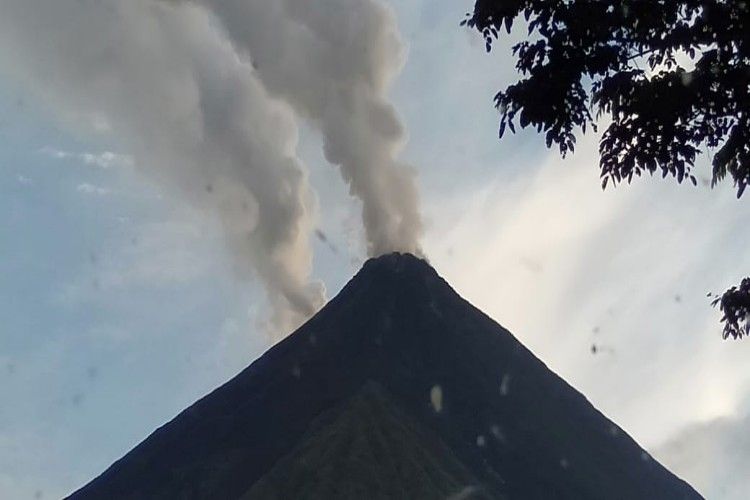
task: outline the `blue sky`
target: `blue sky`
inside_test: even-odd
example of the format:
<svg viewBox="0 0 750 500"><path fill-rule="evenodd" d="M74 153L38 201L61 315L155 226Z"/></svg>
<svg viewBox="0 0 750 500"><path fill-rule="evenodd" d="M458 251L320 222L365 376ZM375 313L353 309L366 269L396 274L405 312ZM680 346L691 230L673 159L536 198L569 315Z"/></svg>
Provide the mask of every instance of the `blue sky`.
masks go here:
<svg viewBox="0 0 750 500"><path fill-rule="evenodd" d="M457 26L472 2L392 2L408 53L390 94L407 127L409 140L402 157L417 169L426 229L422 246L434 266L460 293L513 332L543 360L658 457L711 498L741 498L744 474L737 456L750 456L748 447L731 445L750 414L749 343L721 341L717 312L709 307L706 292L718 292L738 281L750 267L747 201L734 199L732 187L680 186L669 180L647 180L601 192L596 164L596 137L584 137L576 154L564 160L529 131L497 141L493 93L513 77L512 61L500 46L488 56L477 35ZM263 326L268 305L257 280L237 277L219 223L148 177L117 133L91 133L54 108L43 91L55 83L29 85L35 75L7 62L21 55L0 50L0 386L0 491L8 498L60 497L86 482L176 413L248 365L272 343ZM366 258L358 205L321 151L321 137L313 127L302 123L299 153L307 167L318 205L316 223L330 243L313 238L313 277L323 282L330 299ZM704 163L698 177L709 175Z"/></svg>

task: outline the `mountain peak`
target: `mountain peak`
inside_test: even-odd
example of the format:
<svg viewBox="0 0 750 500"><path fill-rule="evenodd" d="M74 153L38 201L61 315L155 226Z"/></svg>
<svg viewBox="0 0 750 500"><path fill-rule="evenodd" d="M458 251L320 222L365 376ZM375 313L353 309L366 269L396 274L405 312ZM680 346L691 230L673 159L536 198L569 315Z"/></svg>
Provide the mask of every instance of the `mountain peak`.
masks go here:
<svg viewBox="0 0 750 500"><path fill-rule="evenodd" d="M621 498L700 499L699 495L648 455L642 448L518 342L510 333L459 296L426 261L408 253L392 253L370 259L335 298L301 328L267 352L244 371L164 425L100 476L73 495L72 499L173 498L279 498L288 486L297 492L320 491L320 498L374 498L381 491L403 491L402 498L435 498L433 492L464 491L472 498L578 499ZM332 464L343 464L353 477L337 479L342 472ZM382 489L366 486L385 479L394 483ZM411 472L418 457L421 473ZM411 483L403 477L420 477Z"/></svg>
<svg viewBox="0 0 750 500"><path fill-rule="evenodd" d="M353 288L366 291L369 295L375 292L378 288L388 289L408 287L415 296L410 297L415 303L419 301L416 296L421 296L431 288L443 288L453 291L448 284L426 260L411 253L394 252L367 259L361 268L331 303L339 301L341 297L349 298Z"/></svg>
<svg viewBox="0 0 750 500"><path fill-rule="evenodd" d="M370 258L366 261L361 269L353 279L356 280L359 275L372 275L382 278L391 278L395 276L407 276L410 278L414 278L420 275L429 276L437 276L437 272L425 259L418 257L411 253L393 252Z"/></svg>
<svg viewBox="0 0 750 500"><path fill-rule="evenodd" d="M427 261L408 252L389 252L376 257L372 257L367 260L363 266L363 270L372 268L375 269L397 271L407 266L419 266L423 268L433 269L427 262Z"/></svg>

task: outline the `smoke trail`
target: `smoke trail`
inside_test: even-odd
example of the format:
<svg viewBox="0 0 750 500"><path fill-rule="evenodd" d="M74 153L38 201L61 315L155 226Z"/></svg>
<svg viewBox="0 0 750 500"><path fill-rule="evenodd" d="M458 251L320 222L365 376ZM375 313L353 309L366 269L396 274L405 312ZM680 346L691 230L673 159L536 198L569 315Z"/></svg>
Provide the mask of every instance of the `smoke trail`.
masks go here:
<svg viewBox="0 0 750 500"><path fill-rule="evenodd" d="M286 332L310 315L323 301L322 287L310 283L311 256L310 239L314 226L315 209L304 166L296 155L298 118L306 119L323 133L326 159L338 166L353 195L361 200L369 254L398 250L418 253L422 228L413 170L396 160L405 140L405 132L386 94L404 59L393 13L375 0L36 0L0 0L0 68L14 72L74 126L115 137L135 156L137 165L167 188L174 189L199 208L217 214L222 223L239 272L257 274L263 282L272 305L276 330Z"/></svg>
<svg viewBox="0 0 750 500"><path fill-rule="evenodd" d="M284 333L308 317L323 301L322 287L309 283L311 263L310 235L314 225L314 210L303 165L295 155L298 128L293 110L269 96L248 62L241 60L206 11L195 6L172 8L145 0L86 2L62 0L0 0L0 59L3 69L15 72L70 122L79 128L104 130L124 143L135 156L137 165L167 188L174 189L199 208L219 215L239 274L256 273L262 281L272 306L273 329Z"/></svg>
<svg viewBox="0 0 750 500"><path fill-rule="evenodd" d="M396 161L405 140L405 132L393 107L387 100L386 93L393 78L400 70L403 60L403 50L394 16L391 11L375 0L194 0L210 9L222 22L234 44L249 58L268 91L288 101L299 114L308 118L324 133L326 159L339 166L352 194L361 199L369 254L374 255L396 250L418 253L422 228L417 191L411 168Z"/></svg>

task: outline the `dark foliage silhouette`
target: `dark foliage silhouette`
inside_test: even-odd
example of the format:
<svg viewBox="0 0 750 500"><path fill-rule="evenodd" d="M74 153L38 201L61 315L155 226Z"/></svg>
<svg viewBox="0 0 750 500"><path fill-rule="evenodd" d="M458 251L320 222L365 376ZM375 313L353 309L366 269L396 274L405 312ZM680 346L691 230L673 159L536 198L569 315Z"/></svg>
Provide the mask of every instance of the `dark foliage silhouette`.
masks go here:
<svg viewBox="0 0 750 500"><path fill-rule="evenodd" d="M599 145L602 188L646 174L657 173L698 184L691 170L703 148L713 150L712 186L729 176L740 198L750 182L750 1L734 0L477 0L474 10L462 23L482 32L488 52L503 30L510 34L513 25L521 21L527 27L528 37L511 47L521 79L495 95L495 103L501 114L498 134L529 126L544 134L548 148L556 145L563 156L574 151L577 132L595 128L599 117L609 117ZM723 311L724 337L740 338L750 331L747 314L750 297L750 283L747 279L714 302Z"/></svg>
<svg viewBox="0 0 750 500"><path fill-rule="evenodd" d="M731 336L737 338L744 336L750 335L750 322L748 322L748 316L750 316L750 278L744 278L739 286L732 287L728 290L720 297L715 297L712 303L714 306L719 305L724 314L722 321L724 324L723 336L725 339Z"/></svg>

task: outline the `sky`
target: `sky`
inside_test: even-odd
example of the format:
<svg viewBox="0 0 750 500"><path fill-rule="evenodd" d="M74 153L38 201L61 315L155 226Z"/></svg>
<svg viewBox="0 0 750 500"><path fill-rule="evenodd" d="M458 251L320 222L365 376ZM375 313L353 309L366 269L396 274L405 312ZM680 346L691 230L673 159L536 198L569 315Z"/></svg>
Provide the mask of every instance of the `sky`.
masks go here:
<svg viewBox="0 0 750 500"><path fill-rule="evenodd" d="M405 50L387 92L407 135L397 160L414 168L424 226L422 249L432 265L463 296L499 322L657 458L709 498L740 499L749 486L742 467L750 453L744 430L750 416L750 343L721 340L719 314L705 297L738 282L750 267L747 200L736 200L732 186L707 187L709 150L699 163L697 188L657 177L602 191L597 166L597 137L580 137L576 153L563 160L529 130L497 140L498 112L491 106L494 93L516 75L505 42L486 55L481 37L459 25L471 1L391 0ZM0 398L0 488L2 498L58 498L77 489L190 404L240 371L277 340L268 311L273 306L258 275L237 272L237 247L227 235L225 219L144 171L131 129L126 137L94 115L83 128L69 110L50 105L61 68L46 75L22 71L29 53L2 42L0 50ZM311 187L310 274L328 299L333 297L366 259L369 240L361 221L362 200L354 198L322 146L328 139L314 120L302 121L294 149ZM67 21L60 18L60 27L37 22L34 38L42 48ZM64 0L73 17L88 2ZM15 0L0 0L0 7L22 5ZM66 68L66 61L43 61Z"/></svg>

